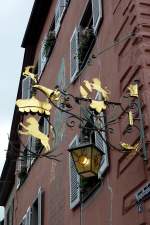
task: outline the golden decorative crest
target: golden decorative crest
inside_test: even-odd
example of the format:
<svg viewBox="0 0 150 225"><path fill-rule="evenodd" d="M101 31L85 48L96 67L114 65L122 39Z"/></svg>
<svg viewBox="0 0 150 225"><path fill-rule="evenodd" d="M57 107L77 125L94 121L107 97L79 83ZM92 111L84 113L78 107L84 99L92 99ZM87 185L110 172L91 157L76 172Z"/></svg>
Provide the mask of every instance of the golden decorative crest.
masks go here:
<svg viewBox="0 0 150 225"><path fill-rule="evenodd" d="M86 89L90 92L92 92L92 85L89 81L85 80L84 79L83 83Z"/></svg>
<svg viewBox="0 0 150 225"><path fill-rule="evenodd" d="M129 125L132 126L133 126L134 123L133 114L130 110L128 114Z"/></svg>
<svg viewBox="0 0 150 225"><path fill-rule="evenodd" d="M23 72L23 76L28 77L29 77L35 82L33 83L37 83L37 77L34 73L30 72L30 70L36 68L33 66L27 66L26 68L25 66L25 71Z"/></svg>
<svg viewBox="0 0 150 225"><path fill-rule="evenodd" d="M56 90L58 89L52 90L47 88L41 85L33 85L33 87L39 90L43 93L50 99L54 101L58 101L59 100L61 95L60 91Z"/></svg>
<svg viewBox="0 0 150 225"><path fill-rule="evenodd" d="M121 147L125 150L123 151L132 152L133 151L134 152L138 152L139 150L139 143L134 144L136 145L131 145L123 142L119 143L121 144Z"/></svg>
<svg viewBox="0 0 150 225"><path fill-rule="evenodd" d="M88 98L88 93L81 85L80 88L80 92L82 97L86 99Z"/></svg>
<svg viewBox="0 0 150 225"><path fill-rule="evenodd" d="M36 138L40 139L41 142L44 147L45 147L46 151L46 152L50 151L49 138L43 133L39 130L39 125L37 120L33 117L30 117L26 119L26 121L27 125L25 125L22 123L20 123L20 126L26 131L19 130L19 134L32 136Z"/></svg>
<svg viewBox="0 0 150 225"><path fill-rule="evenodd" d="M44 101L40 101L33 96L31 99L19 99L16 101L16 105L18 106L20 112L24 113L25 112L39 113L40 114L50 115L50 111L52 107L48 102Z"/></svg>
<svg viewBox="0 0 150 225"><path fill-rule="evenodd" d="M133 97L138 97L139 96L138 93L138 85L136 84L130 84L128 87L129 93L130 91L130 96Z"/></svg>
<svg viewBox="0 0 150 225"><path fill-rule="evenodd" d="M91 83L92 87L92 89L93 89L101 93L105 101L107 101L109 99L110 91L106 89L108 88L103 89L105 88L102 88L101 81L96 78L93 78L93 82Z"/></svg>
<svg viewBox="0 0 150 225"><path fill-rule="evenodd" d="M92 104L91 102L90 106L93 110L94 108L99 114L102 110L106 110L106 106L104 102L105 101L98 101L92 100Z"/></svg>

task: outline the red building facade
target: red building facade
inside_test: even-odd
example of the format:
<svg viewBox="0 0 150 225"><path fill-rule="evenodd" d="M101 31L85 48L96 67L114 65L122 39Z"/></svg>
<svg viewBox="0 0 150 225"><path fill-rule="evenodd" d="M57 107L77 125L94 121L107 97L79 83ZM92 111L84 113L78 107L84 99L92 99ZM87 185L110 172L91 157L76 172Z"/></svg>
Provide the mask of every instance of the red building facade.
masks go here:
<svg viewBox="0 0 150 225"><path fill-rule="evenodd" d="M10 141L8 149L7 157L0 180L5 181L0 188L0 202L5 208L5 225L64 225L68 224L73 225L104 225L108 224L115 225L130 225L133 221L137 225L148 225L150 221L150 184L149 144L150 136L149 125L150 121L149 100L149 68L150 24L149 20L150 12L150 4L148 0L113 0L109 1L95 0L60 0L44 1L36 0L31 14L22 45L25 49L23 66L34 65L36 74L38 74L40 85L52 88L58 85L74 94L79 95L80 86L84 80L90 80L95 77L101 80L103 86L107 86L111 93L111 101L120 102L130 84L136 80L140 80L140 97L143 103L142 107L147 157L146 163L141 154L127 155L119 152L103 143L104 158L97 177L89 181L86 187L81 192L82 181L76 172L67 148L79 143L79 131L78 127L70 129L66 125L66 116L57 110L50 116L56 131L55 141L51 138L51 146L55 147L54 155L58 155L59 162L42 157L34 158L27 156L27 147L38 153L39 145L33 138L22 138L23 145L19 142L17 130L19 121L25 121L26 117L22 117L16 107L13 118ZM133 145L139 137L138 131L126 134L127 117L123 114L117 124L113 127L115 132L107 137L114 146L118 146L121 140L126 140ZM30 80L21 76L18 92L18 98L31 98ZM39 117L39 121L44 132L50 135L48 123ZM26 172L23 178L19 175L25 167ZM44 96L38 92L37 96L43 101ZM141 196L142 204L137 205L137 200Z"/></svg>

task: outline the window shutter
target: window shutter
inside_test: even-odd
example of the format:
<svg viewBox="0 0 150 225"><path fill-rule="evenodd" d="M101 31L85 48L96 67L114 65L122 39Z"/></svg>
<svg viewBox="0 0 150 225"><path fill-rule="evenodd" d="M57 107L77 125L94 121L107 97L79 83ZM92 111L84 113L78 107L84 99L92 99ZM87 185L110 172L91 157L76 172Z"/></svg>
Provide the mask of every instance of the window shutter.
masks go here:
<svg viewBox="0 0 150 225"><path fill-rule="evenodd" d="M29 207L26 214L26 225L31 225L31 208Z"/></svg>
<svg viewBox="0 0 150 225"><path fill-rule="evenodd" d="M95 144L97 148L98 148L105 153L104 149L105 143L104 139L105 141L106 139L105 132L101 132L101 136L99 133L100 132L95 131L94 135L95 133ZM97 123L95 123L96 126L100 128L104 126L104 118L103 117L104 115L102 111L100 114L101 119L99 124Z"/></svg>
<svg viewBox="0 0 150 225"><path fill-rule="evenodd" d="M44 47L45 43L44 45L46 38L47 37L45 37L42 43L41 50L40 55L41 53L41 74L45 66L47 59L45 55L44 54Z"/></svg>
<svg viewBox="0 0 150 225"><path fill-rule="evenodd" d="M27 77L23 79L22 82L22 99L27 99L31 97L31 86L32 88L31 82L32 82L30 77Z"/></svg>
<svg viewBox="0 0 150 225"><path fill-rule="evenodd" d="M98 178L100 179L105 172L109 165L108 156L108 150L106 142L103 140L106 140L106 134L105 132L101 132L101 136L96 130L95 133L95 145L104 153L103 156L100 166L100 168L98 172ZM100 116L101 119L99 123L100 124L96 123L94 124L98 127L102 127L104 130L103 126L104 128L105 122L104 117L104 113L102 112L101 111ZM97 100L102 100L102 95L101 97L100 93L97 93L96 97L94 98Z"/></svg>
<svg viewBox="0 0 150 225"><path fill-rule="evenodd" d="M70 79L72 83L76 75L79 70L79 66L78 51L78 31L76 27L71 38L70 43Z"/></svg>
<svg viewBox="0 0 150 225"><path fill-rule="evenodd" d="M57 34L60 28L60 6L61 2L62 1L58 0L55 10L55 36L57 36Z"/></svg>
<svg viewBox="0 0 150 225"><path fill-rule="evenodd" d="M69 172L70 178L70 207L71 209L75 207L80 201L80 177L77 172L72 158L70 153L69 155L69 166L70 174ZM77 146L78 144L78 136L75 136L75 137L69 146L69 148L73 147L74 145Z"/></svg>
<svg viewBox="0 0 150 225"><path fill-rule="evenodd" d="M40 77L44 68L47 61L47 59L45 55L44 54L44 47L45 43L44 45L46 38L47 37L45 37L41 45L41 48L38 61L38 77Z"/></svg>
<svg viewBox="0 0 150 225"><path fill-rule="evenodd" d="M38 224L36 225L42 225L42 191L41 186L38 191Z"/></svg>
<svg viewBox="0 0 150 225"><path fill-rule="evenodd" d="M60 22L62 18L67 5L67 0L60 0Z"/></svg>
<svg viewBox="0 0 150 225"><path fill-rule="evenodd" d="M92 6L93 20L93 27L94 33L96 33L98 26L102 18L102 0L92 0Z"/></svg>

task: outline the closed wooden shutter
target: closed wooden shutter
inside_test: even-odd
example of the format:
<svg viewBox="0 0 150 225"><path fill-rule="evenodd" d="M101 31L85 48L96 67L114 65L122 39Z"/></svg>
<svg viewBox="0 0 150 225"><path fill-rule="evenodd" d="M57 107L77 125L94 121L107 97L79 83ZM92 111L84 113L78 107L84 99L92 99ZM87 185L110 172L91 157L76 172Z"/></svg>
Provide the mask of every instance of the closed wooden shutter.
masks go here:
<svg viewBox="0 0 150 225"><path fill-rule="evenodd" d="M70 40L70 78L71 82L73 82L76 76L78 71L79 71L79 66L78 51L78 31L76 27L75 29L72 36Z"/></svg>
<svg viewBox="0 0 150 225"><path fill-rule="evenodd" d="M70 153L69 156L69 168L70 172L69 170L70 180L70 208L74 208L80 201L80 177L77 172L72 158ZM69 148L74 147L72 146L77 146L78 144L78 136L75 136L75 137L69 146Z"/></svg>
<svg viewBox="0 0 150 225"><path fill-rule="evenodd" d="M32 82L30 77L27 77L23 79L22 82L22 99L29 99L31 96L31 86L32 88L31 82Z"/></svg>
<svg viewBox="0 0 150 225"><path fill-rule="evenodd" d="M92 0L92 7L93 21L93 28L95 34L97 30L97 29L102 18L102 0Z"/></svg>

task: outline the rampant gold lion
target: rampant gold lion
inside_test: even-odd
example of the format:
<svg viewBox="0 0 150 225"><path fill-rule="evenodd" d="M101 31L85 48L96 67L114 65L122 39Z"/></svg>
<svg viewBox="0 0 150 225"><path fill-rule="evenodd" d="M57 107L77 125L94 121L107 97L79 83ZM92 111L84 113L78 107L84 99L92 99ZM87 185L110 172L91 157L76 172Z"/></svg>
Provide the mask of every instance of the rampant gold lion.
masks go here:
<svg viewBox="0 0 150 225"><path fill-rule="evenodd" d="M29 135L30 137L30 135L36 138L40 139L41 142L44 147L45 147L46 151L46 152L50 151L49 138L43 133L39 130L39 125L37 120L33 117L28 117L30 118L27 118L26 122L28 125L26 126L22 123L20 123L20 125L23 129L24 128L25 131L23 131L19 130L19 133L25 135Z"/></svg>

